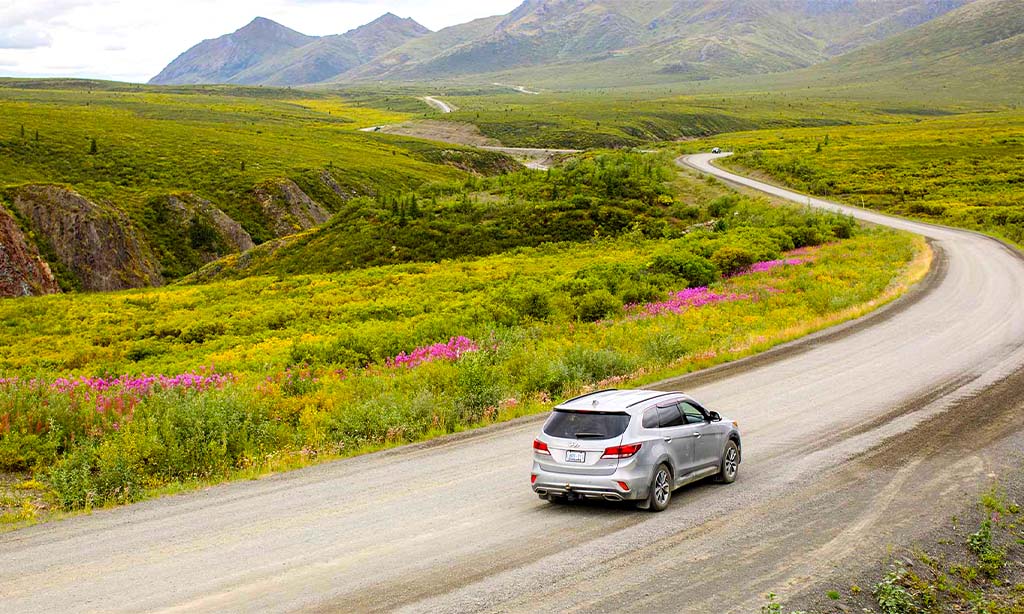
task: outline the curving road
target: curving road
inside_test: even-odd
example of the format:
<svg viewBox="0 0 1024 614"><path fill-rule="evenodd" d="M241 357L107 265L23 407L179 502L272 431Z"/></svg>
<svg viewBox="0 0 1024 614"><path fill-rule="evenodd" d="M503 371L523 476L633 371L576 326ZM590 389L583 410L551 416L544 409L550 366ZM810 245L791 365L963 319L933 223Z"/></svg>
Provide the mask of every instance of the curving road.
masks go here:
<svg viewBox="0 0 1024 614"><path fill-rule="evenodd" d="M745 362L663 384L665 388L683 387L742 423L746 455L739 482L729 487L703 483L680 491L665 514L639 513L614 505L552 507L533 497L527 485L531 443L538 422L531 420L420 446L334 463L253 482L237 483L0 535L0 612L338 612L342 611L479 612L588 611L755 612L767 590L789 596L816 589L817 580L835 571L869 564L891 542L915 537L962 505L969 493L1014 462L1021 448L1020 416L1024 386L1024 262L1017 252L983 236L846 208L732 175L711 165L713 155L687 157L685 164L729 181L813 206L844 211L861 219L924 234L936 250L936 268L917 291L879 313Z"/></svg>
<svg viewBox="0 0 1024 614"><path fill-rule="evenodd" d="M455 108L441 100L433 96L426 96L421 99L432 107L444 114L449 114L455 111Z"/></svg>

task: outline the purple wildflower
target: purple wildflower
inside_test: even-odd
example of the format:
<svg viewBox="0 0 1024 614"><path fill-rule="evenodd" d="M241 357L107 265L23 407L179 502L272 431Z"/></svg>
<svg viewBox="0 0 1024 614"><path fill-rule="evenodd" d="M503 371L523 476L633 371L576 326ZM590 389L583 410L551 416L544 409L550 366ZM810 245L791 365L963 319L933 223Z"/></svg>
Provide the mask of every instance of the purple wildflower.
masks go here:
<svg viewBox="0 0 1024 614"><path fill-rule="evenodd" d="M469 338L462 336L452 338L446 343L441 343L417 348L410 353L403 352L392 358L387 360L386 364L390 367L402 367L411 368L422 364L439 360L453 361L459 359L462 355L479 350L479 346Z"/></svg>
<svg viewBox="0 0 1024 614"><path fill-rule="evenodd" d="M750 299L750 295L716 292L706 287L698 287L684 290L670 294L668 300L640 305L633 305L627 306L627 311L634 318L646 318L671 313L677 314L691 308L696 308L711 304L733 302Z"/></svg>

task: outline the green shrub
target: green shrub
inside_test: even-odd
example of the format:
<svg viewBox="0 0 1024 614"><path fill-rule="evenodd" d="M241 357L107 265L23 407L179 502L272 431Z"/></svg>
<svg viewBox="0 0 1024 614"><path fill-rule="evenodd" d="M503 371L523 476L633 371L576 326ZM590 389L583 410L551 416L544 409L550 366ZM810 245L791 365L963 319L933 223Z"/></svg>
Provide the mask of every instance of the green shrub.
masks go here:
<svg viewBox="0 0 1024 614"><path fill-rule="evenodd" d="M725 275L732 275L740 272L754 264L757 260L754 254L748 249L742 247L724 246L715 251L711 257L711 262Z"/></svg>
<svg viewBox="0 0 1024 614"><path fill-rule="evenodd" d="M592 384L614 376L625 375L633 371L635 367L635 363L624 355L609 349L594 349L576 346L569 350L562 358L566 376L569 382L580 384Z"/></svg>
<svg viewBox="0 0 1024 614"><path fill-rule="evenodd" d="M190 344L202 344L211 339L224 334L226 331L226 327L223 323L215 322L209 322L207 323L197 323L186 329L179 338L183 343Z"/></svg>
<svg viewBox="0 0 1024 614"><path fill-rule="evenodd" d="M57 443L54 437L32 433L12 431L0 436L0 471L20 471L34 468L38 465L45 465L52 462L55 458L57 453Z"/></svg>
<svg viewBox="0 0 1024 614"><path fill-rule="evenodd" d="M903 568L891 570L874 589L873 593L880 608L884 614L925 614L936 601L933 587L919 580L915 575Z"/></svg>
<svg viewBox="0 0 1024 614"><path fill-rule="evenodd" d="M552 315L552 307L550 295L547 292L536 290L527 293L519 302L519 313L523 316L534 320L541 321L547 320Z"/></svg>
<svg viewBox="0 0 1024 614"><path fill-rule="evenodd" d="M431 425L431 417L437 409L438 402L427 390L411 396L392 391L383 393L343 407L326 418L327 435L330 440L352 444L356 446L375 445L413 440L425 433Z"/></svg>
<svg viewBox="0 0 1024 614"><path fill-rule="evenodd" d="M465 424L471 424L479 422L485 415L488 410L495 410L502 399L502 388L498 380L497 371L491 366L485 353L473 353L462 358L458 364L458 375L456 385L455 402L458 418Z"/></svg>
<svg viewBox="0 0 1024 614"><path fill-rule="evenodd" d="M981 571L991 578L997 577L1005 565L1006 551L993 545L992 526L992 519L986 518L982 523L978 531L968 536L968 547L979 558Z"/></svg>
<svg viewBox="0 0 1024 614"><path fill-rule="evenodd" d="M825 236L821 229L813 226L801 226L793 229L791 234L795 247L799 248L819 245L825 242Z"/></svg>
<svg viewBox="0 0 1024 614"><path fill-rule="evenodd" d="M708 204L708 212L711 217L717 218L721 218L725 216L740 203L741 196L733 194L728 194L717 198Z"/></svg>
<svg viewBox="0 0 1024 614"><path fill-rule="evenodd" d="M668 254L661 254L654 257L649 269L652 273L669 275L678 280L685 280L689 287L696 287L707 286L715 282L719 276L719 270L716 265L706 258L686 252L676 252Z"/></svg>
<svg viewBox="0 0 1024 614"><path fill-rule="evenodd" d="M348 345L353 341L350 337L322 342L308 342L294 341L289 354L289 364L293 366L299 366L303 365L312 367L333 366L344 368L360 368L364 367L372 362L371 356Z"/></svg>
<svg viewBox="0 0 1024 614"><path fill-rule="evenodd" d="M644 340L643 347L643 354L651 360L660 363L670 363L687 354L690 350L689 344L684 339L677 335L669 332L665 332L648 337Z"/></svg>
<svg viewBox="0 0 1024 614"><path fill-rule="evenodd" d="M639 281L629 280L620 285L618 289L618 296L622 304L626 305L652 302L661 298L664 294L664 290L663 286L656 284L651 281Z"/></svg>
<svg viewBox="0 0 1024 614"><path fill-rule="evenodd" d="M93 505L96 501L96 486L93 480L93 473L95 462L95 452L91 446L83 445L78 447L69 454L60 459L52 468L49 473L48 480L58 502L63 509L72 510L85 508Z"/></svg>
<svg viewBox="0 0 1024 614"><path fill-rule="evenodd" d="M621 301L607 290L601 289L590 292L579 299L576 306L578 319L584 322L594 322L608 318L618 313L621 309L622 305Z"/></svg>

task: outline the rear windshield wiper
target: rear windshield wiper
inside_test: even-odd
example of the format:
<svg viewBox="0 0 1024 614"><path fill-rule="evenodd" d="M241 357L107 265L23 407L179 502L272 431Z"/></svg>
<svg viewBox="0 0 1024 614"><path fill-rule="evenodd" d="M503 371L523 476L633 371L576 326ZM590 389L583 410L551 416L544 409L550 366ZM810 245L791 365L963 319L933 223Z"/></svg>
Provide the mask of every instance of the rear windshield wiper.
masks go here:
<svg viewBox="0 0 1024 614"><path fill-rule="evenodd" d="M606 435L599 433L592 433L585 432L581 433L576 433L576 439L603 439L607 438Z"/></svg>

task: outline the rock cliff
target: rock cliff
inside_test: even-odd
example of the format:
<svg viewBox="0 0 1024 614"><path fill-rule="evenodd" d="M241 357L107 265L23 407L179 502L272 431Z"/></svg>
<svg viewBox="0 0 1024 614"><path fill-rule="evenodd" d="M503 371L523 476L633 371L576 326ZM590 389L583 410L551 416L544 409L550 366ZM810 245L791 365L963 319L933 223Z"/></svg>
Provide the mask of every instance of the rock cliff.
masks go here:
<svg viewBox="0 0 1024 614"><path fill-rule="evenodd" d="M80 289L90 291L106 291L160 285L164 282L153 257L145 243L138 235L124 214L89 201L76 192L63 187L47 185L29 185L14 189L10 197L14 207L54 259L73 276L73 285Z"/></svg>
<svg viewBox="0 0 1024 614"><path fill-rule="evenodd" d="M34 296L61 292L59 286L49 267L40 257L34 245L27 241L13 216L0 205L0 297Z"/></svg>

